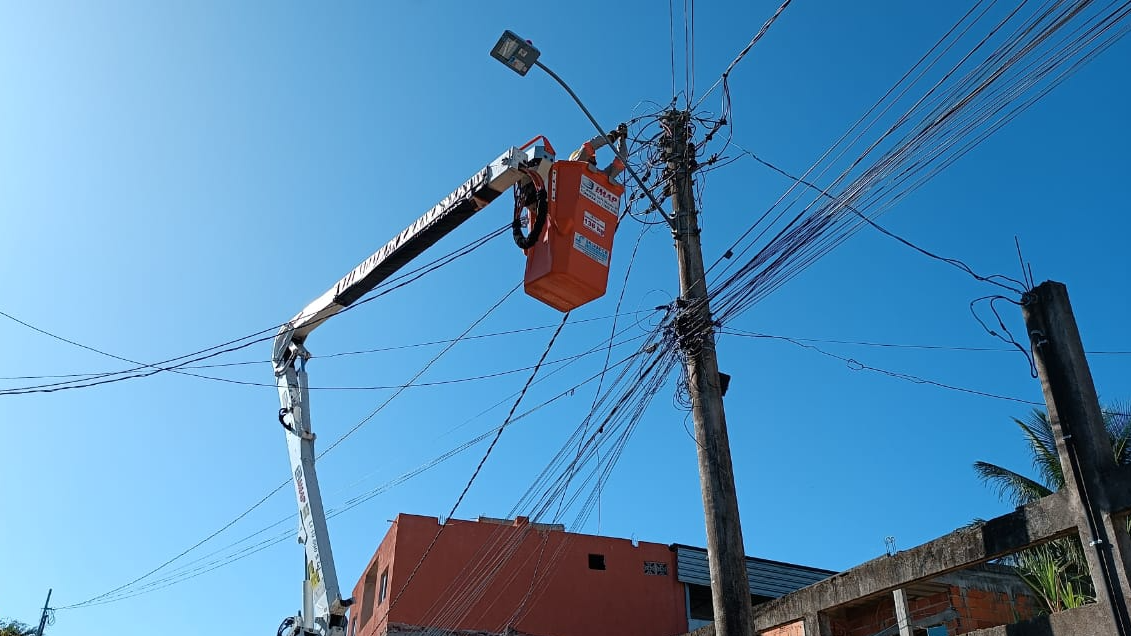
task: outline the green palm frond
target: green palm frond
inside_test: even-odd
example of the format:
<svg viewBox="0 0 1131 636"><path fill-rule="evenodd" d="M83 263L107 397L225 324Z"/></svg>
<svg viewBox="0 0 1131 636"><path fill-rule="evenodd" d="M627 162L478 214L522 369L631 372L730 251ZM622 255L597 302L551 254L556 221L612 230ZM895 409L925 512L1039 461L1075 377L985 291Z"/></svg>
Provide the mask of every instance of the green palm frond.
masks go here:
<svg viewBox="0 0 1131 636"><path fill-rule="evenodd" d="M1053 540L1006 557L1003 561L1013 565L1038 598L1046 611L1055 612L1094 602L1095 591L1080 538L1076 536ZM1027 504L1064 487L1065 480L1056 445L1056 439L1050 420L1045 412L1034 409L1024 420L1013 418L1022 432L1033 456L1033 465L1042 483L1008 469L986 462L976 462L973 467L979 478L996 491L999 497L1016 505ZM1131 407L1116 403L1107 405L1104 411L1104 423L1116 462L1121 465L1131 465ZM1131 517L1127 527L1131 533Z"/></svg>
<svg viewBox="0 0 1131 636"><path fill-rule="evenodd" d="M1121 466L1131 464L1131 414L1131 404L1116 402L1107 405L1103 414L1105 427L1110 438L1116 463Z"/></svg>
<svg viewBox="0 0 1131 636"><path fill-rule="evenodd" d="M974 463L973 467L980 480L996 491L1000 499L1009 501L1016 506L1024 505L1054 492L1042 484L1018 473L991 463L979 461Z"/></svg>
<svg viewBox="0 0 1131 636"><path fill-rule="evenodd" d="M1033 458L1033 465L1045 486L1054 491L1064 486L1064 475L1056 445L1055 437L1052 426L1045 412L1034 409L1024 421L1014 418L1014 422L1021 428L1029 445Z"/></svg>

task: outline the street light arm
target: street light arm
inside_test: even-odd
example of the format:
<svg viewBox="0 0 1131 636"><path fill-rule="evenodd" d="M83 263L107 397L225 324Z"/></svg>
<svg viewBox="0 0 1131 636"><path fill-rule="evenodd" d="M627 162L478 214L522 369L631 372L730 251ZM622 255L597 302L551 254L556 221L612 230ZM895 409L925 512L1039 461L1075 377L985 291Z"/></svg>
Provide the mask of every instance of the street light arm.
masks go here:
<svg viewBox="0 0 1131 636"><path fill-rule="evenodd" d="M665 213L661 205L630 165L628 157L623 155L617 146L608 137L605 131L576 94L563 79L539 60L535 59L533 64L545 72L563 88L564 88L583 112L607 144L614 152L624 165L626 170L639 186L661 216L674 228L672 217Z"/></svg>

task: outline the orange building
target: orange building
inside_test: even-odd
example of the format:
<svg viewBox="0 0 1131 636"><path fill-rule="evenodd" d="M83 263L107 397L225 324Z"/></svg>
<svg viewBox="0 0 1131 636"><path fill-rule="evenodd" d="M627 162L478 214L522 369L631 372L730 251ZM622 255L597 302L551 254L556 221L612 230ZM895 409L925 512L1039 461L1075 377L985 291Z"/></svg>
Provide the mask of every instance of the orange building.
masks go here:
<svg viewBox="0 0 1131 636"><path fill-rule="evenodd" d="M565 532L563 526L533 523L524 518L509 520L481 518L477 521L450 520L441 526L436 518L402 514L397 517L355 587L350 616L350 636L394 636L429 633L518 634L537 636L591 636L597 632L626 636L676 636L702 625L710 618L710 593L704 549ZM747 558L754 601L768 600L831 576L831 571Z"/></svg>

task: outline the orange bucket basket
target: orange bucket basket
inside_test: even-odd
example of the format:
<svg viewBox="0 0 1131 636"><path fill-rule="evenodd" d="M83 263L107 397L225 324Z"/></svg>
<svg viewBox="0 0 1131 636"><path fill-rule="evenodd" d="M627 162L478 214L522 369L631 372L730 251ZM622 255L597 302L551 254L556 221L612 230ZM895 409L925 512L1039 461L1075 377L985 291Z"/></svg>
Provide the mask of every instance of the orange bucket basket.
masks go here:
<svg viewBox="0 0 1131 636"><path fill-rule="evenodd" d="M524 287L527 294L563 312L568 311L603 296L606 291L614 236L617 224L620 199L625 189L591 164L581 161L557 161L551 167L547 213L547 227L535 245L526 251L527 259Z"/></svg>

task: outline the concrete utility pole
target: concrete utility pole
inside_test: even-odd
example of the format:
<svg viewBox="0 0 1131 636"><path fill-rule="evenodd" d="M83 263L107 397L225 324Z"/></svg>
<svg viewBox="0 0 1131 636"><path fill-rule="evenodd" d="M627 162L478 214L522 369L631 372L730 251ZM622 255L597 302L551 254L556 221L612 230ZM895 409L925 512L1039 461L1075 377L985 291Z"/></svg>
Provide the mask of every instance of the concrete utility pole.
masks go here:
<svg viewBox="0 0 1131 636"><path fill-rule="evenodd" d="M699 470L706 523L715 630L716 636L752 636L751 600L729 442L722 399L721 382L715 349L713 326L708 301L699 229L693 191L694 148L688 141L690 114L684 111L670 111L663 116L668 135L662 142L671 186L673 233L678 258L681 292L676 329L684 355L692 405Z"/></svg>
<svg viewBox="0 0 1131 636"><path fill-rule="evenodd" d="M1110 492L1104 477L1116 470L1113 452L1066 289L1062 283L1046 281L1024 296L1022 308L1065 479L1078 520L1078 527L1099 603L1106 604L1111 610L1116 632L1122 636L1131 635L1131 618L1128 613L1128 595L1131 590L1128 579L1128 569L1131 564L1131 541L1123 525L1111 513L1115 499L1123 493Z"/></svg>
<svg viewBox="0 0 1131 636"><path fill-rule="evenodd" d="M49 614L49 604L52 591L53 590L49 589L43 609L38 627L36 632L36 636L42 636L48 620Z"/></svg>

